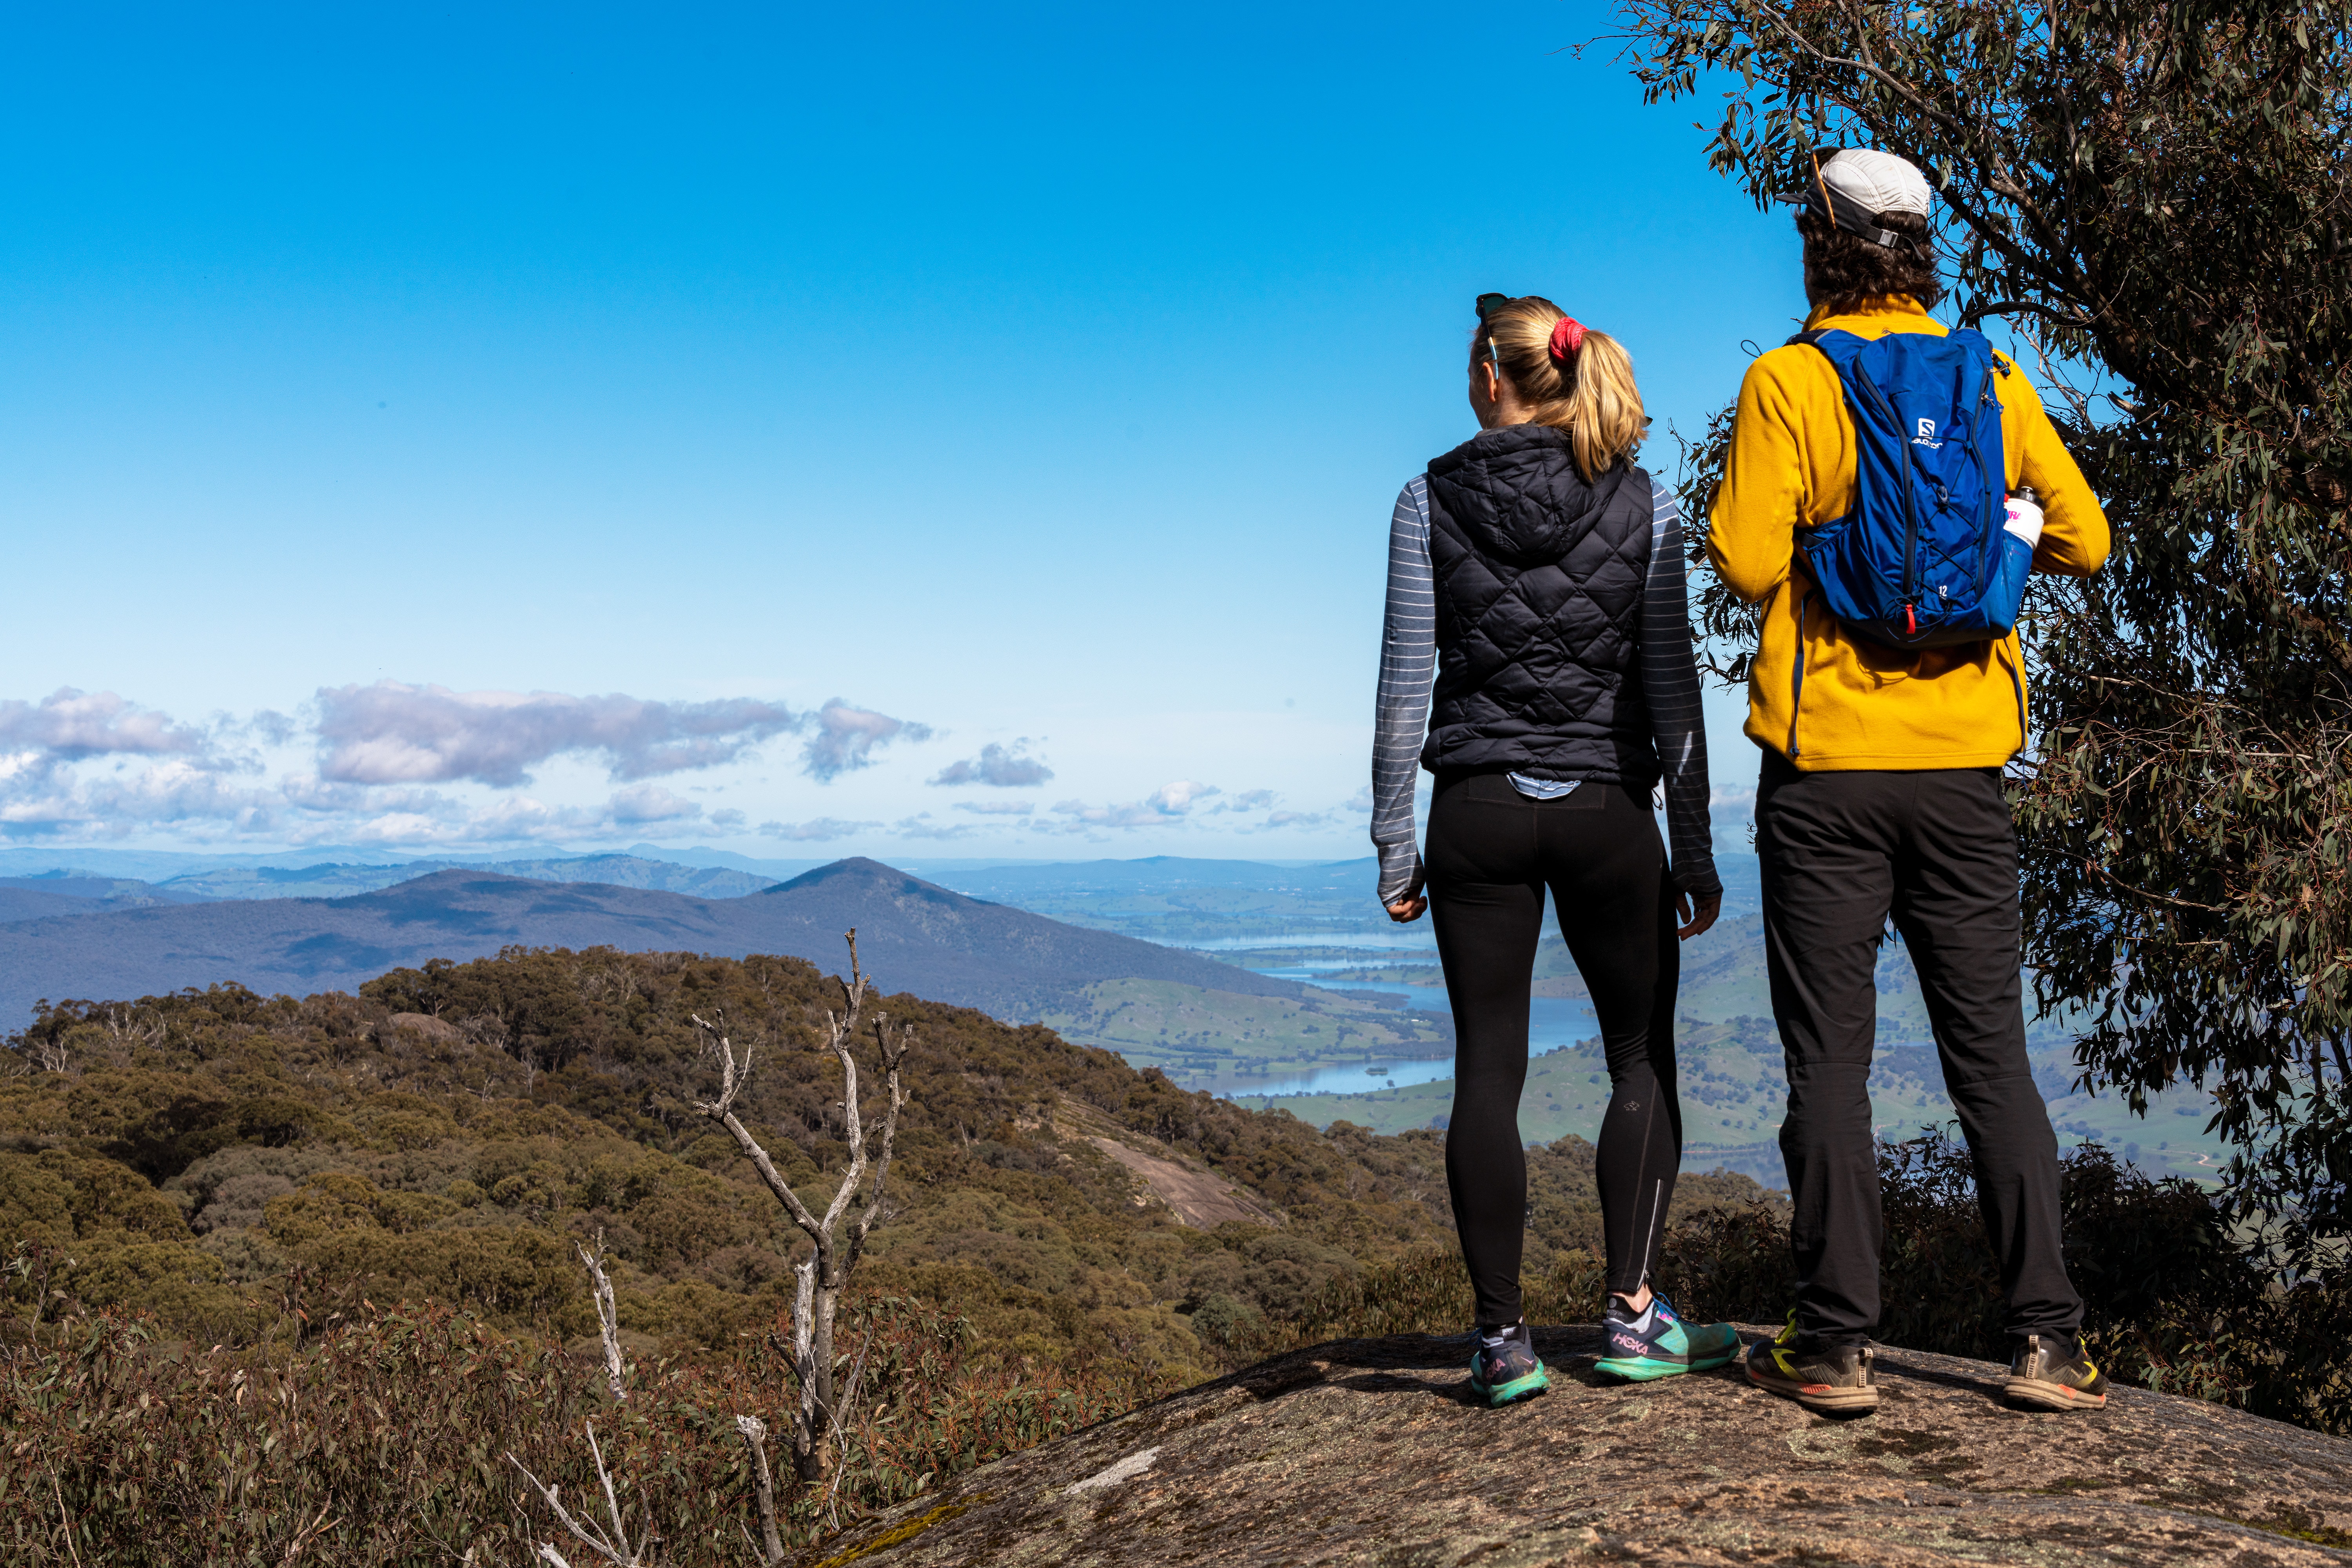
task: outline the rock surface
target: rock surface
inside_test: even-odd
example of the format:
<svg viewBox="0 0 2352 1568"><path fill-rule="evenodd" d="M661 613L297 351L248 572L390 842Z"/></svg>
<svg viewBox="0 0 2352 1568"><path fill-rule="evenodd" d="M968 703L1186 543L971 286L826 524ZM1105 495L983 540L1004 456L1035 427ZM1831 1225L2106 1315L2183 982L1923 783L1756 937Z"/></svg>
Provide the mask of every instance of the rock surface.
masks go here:
<svg viewBox="0 0 2352 1568"><path fill-rule="evenodd" d="M1139 1178L1171 1211L1182 1224L1205 1230L1230 1221L1258 1225L1276 1224L1273 1215L1234 1185L1205 1171L1139 1152L1122 1141L1098 1136L1087 1140Z"/></svg>
<svg viewBox="0 0 2352 1568"><path fill-rule="evenodd" d="M1591 1370L1597 1327L1538 1331L1553 1381L1548 1395L1501 1412L1471 1404L1465 1385L1468 1340L1410 1336L1335 1342L1289 1355L986 1467L811 1555L824 1568L1042 1564L1370 1564L1384 1568L1502 1568L1556 1563L1974 1564L2307 1564L2352 1563L2352 1443L2184 1398L2121 1388L2103 1412L2052 1415L2014 1412L1999 1401L1998 1366L1891 1349L1879 1358L1882 1406L1874 1415L1833 1423L1749 1386L1737 1367L1634 1387L1604 1383Z"/></svg>

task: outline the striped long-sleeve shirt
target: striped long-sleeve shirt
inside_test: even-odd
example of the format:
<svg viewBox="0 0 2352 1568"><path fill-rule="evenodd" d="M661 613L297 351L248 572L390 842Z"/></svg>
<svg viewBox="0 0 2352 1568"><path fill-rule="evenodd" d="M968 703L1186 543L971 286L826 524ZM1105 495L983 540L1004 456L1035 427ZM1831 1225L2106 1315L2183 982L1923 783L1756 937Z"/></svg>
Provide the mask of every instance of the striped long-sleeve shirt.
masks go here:
<svg viewBox="0 0 2352 1568"><path fill-rule="evenodd" d="M1426 475L1412 479L1399 495L1391 520L1389 574L1372 763L1372 838L1381 858L1379 896L1385 904L1403 896L1418 865L1413 799L1437 661L1433 576L1430 553ZM1684 890L1703 895L1721 889L1712 858L1708 772L1697 677L1689 633L1684 550L1677 498L1654 477L1651 552L1638 637L1643 686L1662 769L1674 880ZM1560 784L1512 777L1523 793L1547 799L1567 792Z"/></svg>

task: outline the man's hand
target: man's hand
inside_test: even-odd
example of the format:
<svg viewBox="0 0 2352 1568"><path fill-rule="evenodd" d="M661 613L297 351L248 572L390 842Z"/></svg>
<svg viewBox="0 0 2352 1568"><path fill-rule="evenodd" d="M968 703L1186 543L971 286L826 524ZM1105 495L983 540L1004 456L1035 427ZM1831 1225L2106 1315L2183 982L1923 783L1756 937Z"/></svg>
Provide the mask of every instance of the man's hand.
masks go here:
<svg viewBox="0 0 2352 1568"><path fill-rule="evenodd" d="M1384 905L1391 920L1398 923L1409 923L1418 919L1427 908L1428 900L1423 894L1424 876L1423 868L1417 864L1412 879L1402 898Z"/></svg>
<svg viewBox="0 0 2352 1568"><path fill-rule="evenodd" d="M1723 894L1718 891L1696 898L1686 892L1677 893L1675 900L1675 910L1679 922L1677 936L1686 942L1706 931L1715 924L1720 913Z"/></svg>

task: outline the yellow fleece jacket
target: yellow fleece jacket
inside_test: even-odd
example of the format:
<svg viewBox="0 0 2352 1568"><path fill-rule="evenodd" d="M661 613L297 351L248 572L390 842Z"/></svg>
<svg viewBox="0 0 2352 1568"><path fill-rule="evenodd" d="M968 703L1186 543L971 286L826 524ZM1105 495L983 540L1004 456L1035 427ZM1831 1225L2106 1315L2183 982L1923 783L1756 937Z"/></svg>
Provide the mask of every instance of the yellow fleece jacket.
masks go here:
<svg viewBox="0 0 2352 1568"><path fill-rule="evenodd" d="M1808 770L1919 770L2000 765L2023 746L2024 672L2016 638L1906 652L1853 638L1825 611L1795 549L1794 531L1843 517L1854 504L1857 438L1840 378L1828 359L1810 345L1785 345L1756 359L1742 382L1725 478L1709 520L1708 554L1727 585L1748 601L1765 601L1758 655L1751 668L1747 735ZM2032 563L2037 572L2085 576L2102 565L2110 536L2102 510L2024 375L2002 358L1996 377L2009 489L2031 484L2044 508L2045 524ZM1812 313L1806 328L1841 330L1869 340L1895 331L1945 334L1948 330L1906 297L1896 297L1853 314ZM1801 711L1796 697L1797 659L1804 660Z"/></svg>

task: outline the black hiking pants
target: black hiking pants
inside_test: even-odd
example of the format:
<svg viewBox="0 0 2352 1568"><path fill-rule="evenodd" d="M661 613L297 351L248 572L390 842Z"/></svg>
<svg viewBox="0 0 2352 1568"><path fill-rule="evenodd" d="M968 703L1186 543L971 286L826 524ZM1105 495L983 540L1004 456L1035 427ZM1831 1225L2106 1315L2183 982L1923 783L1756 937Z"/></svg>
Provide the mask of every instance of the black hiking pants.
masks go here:
<svg viewBox="0 0 2352 1568"><path fill-rule="evenodd" d="M1613 1093L1599 1135L1597 1180L1603 1209L1609 1289L1633 1295L1649 1274L1679 1167L1682 1138L1672 1037L1680 962L1665 852L1647 802L1614 785L1587 782L1561 799L1543 803L1520 795L1502 773L1440 776L1431 806L1423 860L1432 916L1457 1035L1456 1083L1445 1148L1450 1196L1482 1327L1519 1321L1527 1179L1517 1113L1528 1060L1531 981L1549 889L1563 939L1589 991L1605 1048Z"/></svg>
<svg viewBox="0 0 2352 1568"><path fill-rule="evenodd" d="M1786 1058L1790 1097L1780 1138L1791 1186L1798 1330L1818 1343L1864 1342L1880 1323L1881 1198L1867 1081L1875 1037L1875 973L1879 940L1890 914L1917 972L1946 1081L1973 1160L1979 1209L1999 1266L2008 1332L2072 1336L2084 1312L2063 1263L2056 1139L2028 1064L2021 1000L2017 850L1999 769L1801 773L1779 753L1766 751L1756 807L1770 994Z"/></svg>

